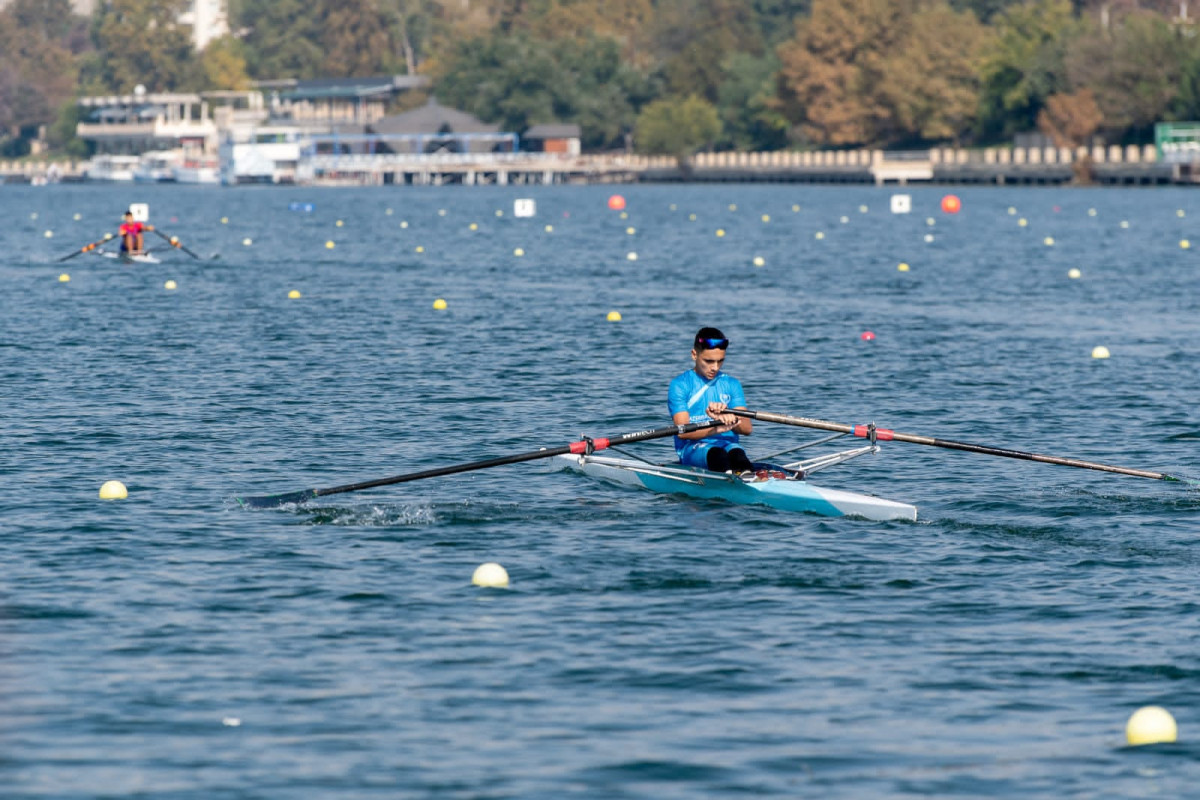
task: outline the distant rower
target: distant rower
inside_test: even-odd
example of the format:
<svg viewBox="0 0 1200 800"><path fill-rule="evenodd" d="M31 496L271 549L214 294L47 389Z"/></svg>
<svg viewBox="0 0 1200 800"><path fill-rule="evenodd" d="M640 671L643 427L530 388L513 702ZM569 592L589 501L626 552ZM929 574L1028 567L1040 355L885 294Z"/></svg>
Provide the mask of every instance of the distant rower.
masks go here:
<svg viewBox="0 0 1200 800"><path fill-rule="evenodd" d="M121 225L119 232L122 240L121 251L129 255L139 255L144 253L144 230L154 231L154 226L134 220L133 210L127 210L124 215L124 221Z"/></svg>

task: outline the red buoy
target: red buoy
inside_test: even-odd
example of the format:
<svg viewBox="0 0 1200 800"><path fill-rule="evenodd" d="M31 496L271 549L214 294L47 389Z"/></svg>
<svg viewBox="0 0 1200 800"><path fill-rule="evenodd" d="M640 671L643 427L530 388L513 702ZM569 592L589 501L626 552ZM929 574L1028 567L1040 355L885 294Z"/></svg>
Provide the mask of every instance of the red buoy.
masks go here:
<svg viewBox="0 0 1200 800"><path fill-rule="evenodd" d="M625 199L622 195L614 194L608 198L608 207L613 210L619 211L624 209L626 205Z"/></svg>
<svg viewBox="0 0 1200 800"><path fill-rule="evenodd" d="M961 208L961 200L955 195L951 194L943 197L941 201L941 209L946 213L951 214L955 214L959 212Z"/></svg>

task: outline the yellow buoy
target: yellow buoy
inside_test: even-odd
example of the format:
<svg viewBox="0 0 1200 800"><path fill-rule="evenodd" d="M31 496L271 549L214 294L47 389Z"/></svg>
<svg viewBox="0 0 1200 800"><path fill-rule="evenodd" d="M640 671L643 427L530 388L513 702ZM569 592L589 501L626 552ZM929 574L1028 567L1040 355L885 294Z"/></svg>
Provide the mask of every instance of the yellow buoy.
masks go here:
<svg viewBox="0 0 1200 800"><path fill-rule="evenodd" d="M303 296L299 290L292 289L294 290L289 291L288 296L289 299L299 299Z"/></svg>
<svg viewBox="0 0 1200 800"><path fill-rule="evenodd" d="M1179 245L1181 249L1190 249L1190 241L1187 239L1182 239Z"/></svg>
<svg viewBox="0 0 1200 800"><path fill-rule="evenodd" d="M669 205L669 210L673 212L677 210L677 205L673 203Z"/></svg>
<svg viewBox="0 0 1200 800"><path fill-rule="evenodd" d="M393 215L393 209L389 207L385 209L385 215L389 216Z"/></svg>
<svg viewBox="0 0 1200 800"><path fill-rule="evenodd" d="M731 212L737 210L737 205L735 204L730 204L728 207Z"/></svg>
<svg viewBox="0 0 1200 800"><path fill-rule="evenodd" d="M1120 227L1123 229L1127 229L1130 227L1130 223L1126 220L1124 220L1120 222Z"/></svg>
<svg viewBox="0 0 1200 800"><path fill-rule="evenodd" d="M332 240L327 240L325 244L326 249L334 249L336 245L334 241Z"/></svg>
<svg viewBox="0 0 1200 800"><path fill-rule="evenodd" d="M1028 225L1028 221L1024 218L1020 218L1018 221L1018 225L1021 227L1025 227Z"/></svg>
<svg viewBox="0 0 1200 800"><path fill-rule="evenodd" d="M631 226L632 227L627 227L625 231L627 235L633 235L637 232L635 228Z"/></svg>
<svg viewBox="0 0 1200 800"><path fill-rule="evenodd" d="M545 232L550 233L554 231L553 225L549 224L548 224L544 226L544 228Z"/></svg>
<svg viewBox="0 0 1200 800"><path fill-rule="evenodd" d="M867 205L860 205L859 208L859 212L864 214L868 213L869 209Z"/></svg>
<svg viewBox="0 0 1200 800"><path fill-rule="evenodd" d="M437 310L443 310L447 308L447 302L441 298L437 298L433 303L433 308Z"/></svg>
<svg viewBox="0 0 1200 800"><path fill-rule="evenodd" d="M64 273L59 275L58 281L64 283L70 281L70 277L69 274Z"/></svg>
<svg viewBox="0 0 1200 800"><path fill-rule="evenodd" d="M755 256L752 261L753 265L757 267L761 267L765 265L765 259L761 256Z"/></svg>
<svg viewBox="0 0 1200 800"><path fill-rule="evenodd" d="M473 231L477 231L478 229L478 224L473 222L468 225L469 230Z"/></svg>
<svg viewBox="0 0 1200 800"><path fill-rule="evenodd" d="M126 499L128 495L127 489L125 485L119 481L115 480L108 480L99 488L99 499L110 500Z"/></svg>
<svg viewBox="0 0 1200 800"><path fill-rule="evenodd" d="M1159 706L1148 706L1138 709L1129 719L1126 726L1126 736L1128 744L1136 746L1159 743L1174 743L1177 739L1177 724L1170 712Z"/></svg>
<svg viewBox="0 0 1200 800"><path fill-rule="evenodd" d="M723 237L725 236L725 232L724 229L717 229L715 233L715 234L718 238Z"/></svg>
<svg viewBox="0 0 1200 800"><path fill-rule="evenodd" d="M1016 215L1018 210L1014 207L1010 206L1006 212L1010 215Z"/></svg>
<svg viewBox="0 0 1200 800"><path fill-rule="evenodd" d="M1072 268L1068 271L1067 276L1071 279L1077 279L1081 278L1082 274L1081 270L1077 268Z"/></svg>
<svg viewBox="0 0 1200 800"><path fill-rule="evenodd" d="M610 322L617 322L622 320L622 314L618 311L615 310L608 312L606 319Z"/></svg>
<svg viewBox="0 0 1200 800"><path fill-rule="evenodd" d="M82 215L80 213L76 213L72 216L74 221L79 221L82 219Z"/></svg>
<svg viewBox="0 0 1200 800"><path fill-rule="evenodd" d="M631 251L627 253L626 259L630 261L635 261L638 259L638 255L635 251Z"/></svg>
<svg viewBox="0 0 1200 800"><path fill-rule="evenodd" d="M624 211L623 211L619 214L619 218L623 220L628 219L628 212Z"/></svg>
<svg viewBox="0 0 1200 800"><path fill-rule="evenodd" d="M1098 211L1094 208L1089 208L1087 212L1089 216L1093 217L1097 216Z"/></svg>
<svg viewBox="0 0 1200 800"><path fill-rule="evenodd" d="M1046 236L1044 239L1044 244L1047 246L1054 246L1055 242L1054 238L1050 236Z"/></svg>
<svg viewBox="0 0 1200 800"><path fill-rule="evenodd" d="M54 234L52 230L46 230L44 233L44 237L50 239L48 238L53 238Z"/></svg>
<svg viewBox="0 0 1200 800"><path fill-rule="evenodd" d="M164 289L169 290L173 290L177 289L176 281L172 280L167 280L164 284Z"/></svg>
<svg viewBox="0 0 1200 800"><path fill-rule="evenodd" d="M763 223L769 223L771 218L769 214L764 214L760 216Z"/></svg>
<svg viewBox="0 0 1200 800"><path fill-rule="evenodd" d="M819 231L814 234L814 238L818 240L822 240L826 237L825 236L824 232Z"/></svg>
<svg viewBox="0 0 1200 800"><path fill-rule="evenodd" d="M689 221L696 221L697 217L695 213L691 213L688 217Z"/></svg>
<svg viewBox="0 0 1200 800"><path fill-rule="evenodd" d="M499 563L489 562L481 565L475 569L472 578L472 583L477 586L489 588L501 588L509 586L509 577L507 571Z"/></svg>
<svg viewBox="0 0 1200 800"><path fill-rule="evenodd" d="M220 219L220 223L223 224L228 224L228 217L221 217Z"/></svg>
<svg viewBox="0 0 1200 800"><path fill-rule="evenodd" d="M903 262L897 265L897 270L901 272L906 272L910 271L910 265Z"/></svg>
<svg viewBox="0 0 1200 800"><path fill-rule="evenodd" d="M422 246L419 245L414 248L414 252L419 253L423 253L426 249Z"/></svg>
<svg viewBox="0 0 1200 800"><path fill-rule="evenodd" d="M1107 347L1101 345L1094 347L1091 354L1093 359L1106 359L1110 357L1110 353Z"/></svg>
<svg viewBox="0 0 1200 800"><path fill-rule="evenodd" d="M402 229L407 229L409 225L408 221L404 220L402 220L398 226Z"/></svg>
<svg viewBox="0 0 1200 800"><path fill-rule="evenodd" d="M792 212L799 212L801 209L800 205L796 204L793 204L791 208Z"/></svg>
<svg viewBox="0 0 1200 800"><path fill-rule="evenodd" d="M520 257L525 255L523 248L518 247L513 250L514 256Z"/></svg>
<svg viewBox="0 0 1200 800"><path fill-rule="evenodd" d="M251 246L253 242L251 238L247 237L242 240L242 244L245 246Z"/></svg>
<svg viewBox="0 0 1200 800"><path fill-rule="evenodd" d="M847 224L849 221L849 217L844 215L839 218L839 222L842 224Z"/></svg>
<svg viewBox="0 0 1200 800"><path fill-rule="evenodd" d="M1182 218L1186 216L1185 211L1182 209L1178 209L1176 213L1177 217Z"/></svg>
<svg viewBox="0 0 1200 800"><path fill-rule="evenodd" d="M344 226L344 224L343 220L339 219L335 222L335 226L340 228Z"/></svg>

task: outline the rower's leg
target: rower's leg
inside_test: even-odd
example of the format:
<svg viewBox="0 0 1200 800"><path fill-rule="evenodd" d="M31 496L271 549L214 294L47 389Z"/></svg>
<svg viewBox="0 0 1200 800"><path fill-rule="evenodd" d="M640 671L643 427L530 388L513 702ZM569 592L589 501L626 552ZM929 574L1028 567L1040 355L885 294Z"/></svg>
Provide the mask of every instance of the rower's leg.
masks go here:
<svg viewBox="0 0 1200 800"><path fill-rule="evenodd" d="M713 446L708 449L706 457L707 459L707 469L714 472L724 472L730 469L730 460L726 451L720 447Z"/></svg>
<svg viewBox="0 0 1200 800"><path fill-rule="evenodd" d="M727 451L729 465L729 469L739 473L754 470L753 464L749 459L745 451L739 447L732 447Z"/></svg>

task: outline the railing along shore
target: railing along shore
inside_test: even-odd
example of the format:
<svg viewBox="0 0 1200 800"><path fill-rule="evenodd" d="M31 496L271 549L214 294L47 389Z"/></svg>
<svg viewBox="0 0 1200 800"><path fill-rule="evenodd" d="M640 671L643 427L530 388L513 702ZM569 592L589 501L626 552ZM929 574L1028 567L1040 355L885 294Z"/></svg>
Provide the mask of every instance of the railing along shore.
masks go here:
<svg viewBox="0 0 1200 800"><path fill-rule="evenodd" d="M1200 163L1160 163L1155 146L1114 146L1084 148L938 148L906 151L856 150L740 152L698 152L683 164L673 157L626 154L569 155L548 153L312 154L303 158L296 172L296 182L315 185L399 185L678 182L743 182L1031 184L1095 183L1100 184L1200 184ZM85 180L87 162L0 160L0 180L9 183L37 183Z"/></svg>

